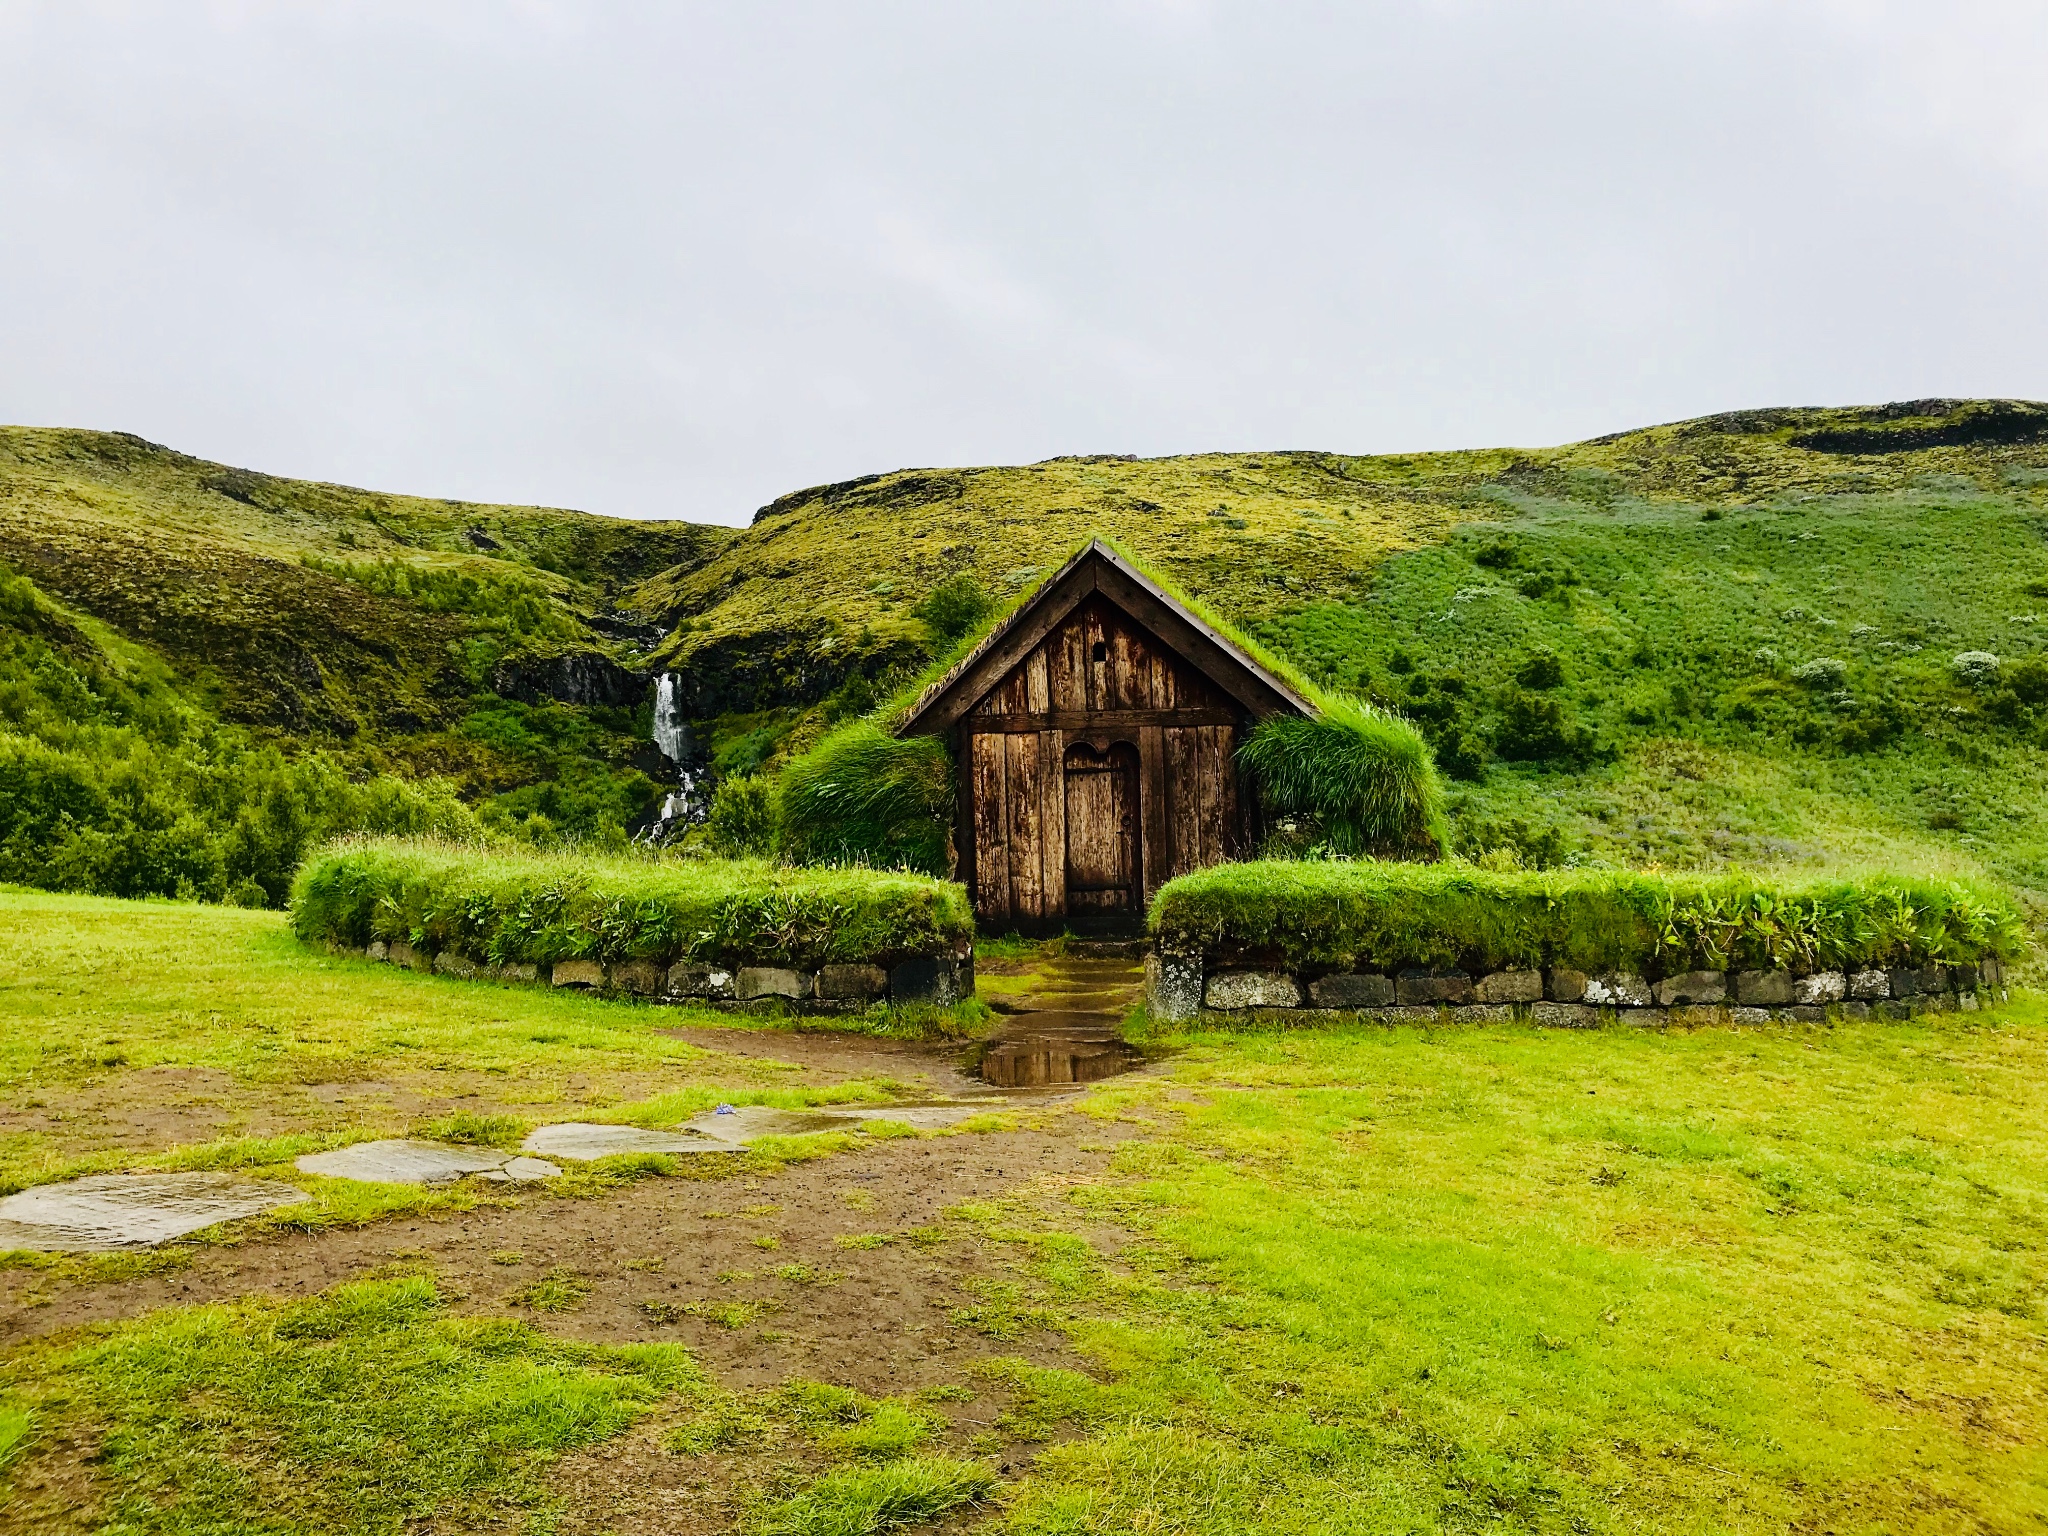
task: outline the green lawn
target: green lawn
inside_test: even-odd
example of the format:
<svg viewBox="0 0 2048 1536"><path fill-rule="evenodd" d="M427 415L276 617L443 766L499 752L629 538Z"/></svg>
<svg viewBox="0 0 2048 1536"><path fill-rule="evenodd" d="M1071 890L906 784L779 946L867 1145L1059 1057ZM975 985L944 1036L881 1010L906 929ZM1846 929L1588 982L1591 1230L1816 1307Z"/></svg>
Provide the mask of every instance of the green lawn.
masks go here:
<svg viewBox="0 0 2048 1536"><path fill-rule="evenodd" d="M1044 1302L1059 1307L1109 1380L1023 1371L1037 1413L1093 1431L1049 1452L1014 1510L1018 1530L1348 1531L1506 1527L1539 1530L2032 1530L2048 1517L2043 1302L2048 1273L2048 1094L2041 1007L2028 1003L1982 1023L1676 1034L1507 1030L1191 1038L1169 1085L1099 1092L1095 1113L1141 1115L1157 1128L1121 1154L1113 1181L986 1219L1019 1227ZM1058 1234L1092 1215L1139 1234L1138 1262L1104 1266Z"/></svg>
<svg viewBox="0 0 2048 1536"><path fill-rule="evenodd" d="M225 1306L170 1308L15 1350L0 1362L0 1480L75 1444L105 1532L556 1529L559 1457L652 1421L662 1456L699 1458L703 1476L757 1479L746 1519L759 1531L875 1531L951 1508L949 1528L1014 1532L2038 1532L2048 1520L2048 1009L2030 995L1994 1012L1882 1025L1689 1031L1378 1030L1142 1036L1168 1057L1154 1075L1102 1084L1055 1128L1117 1149L1099 1176L1013 1180L999 1196L956 1206L929 1263L972 1249L1008 1265L997 1280L960 1273L949 1328L980 1347L970 1378L1037 1455L998 1455L930 1410L944 1384L905 1382L901 1399L861 1399L829 1384L740 1392L679 1352L599 1351L538 1306L521 1321L448 1315L430 1276L381 1280L306 1302L258 1294ZM111 1090L160 1064L213 1068L228 1107L353 1070L403 1082L479 1084L479 1109L530 1117L547 1095L608 1083L622 1112L708 1090L736 1065L653 1032L674 1015L591 1000L501 991L307 955L260 913L6 896L4 1109ZM8 1151L9 1178L78 1151L62 1125ZM911 1245L841 1244L833 1265L854 1275Z"/></svg>
<svg viewBox="0 0 2048 1536"><path fill-rule="evenodd" d="M59 1177L128 1168L244 1166L290 1177L290 1160L308 1149L416 1131L462 1140L511 1141L533 1125L567 1119L673 1122L723 1101L798 1105L886 1097L896 1085L880 1079L819 1089L794 1086L788 1069L711 1052L664 1032L682 1024L731 1024L727 1015L624 1004L541 988L499 987L413 973L313 950L290 935L283 914L175 903L0 892L0 1013L10 1024L0 1035L0 1193ZM347 1182L306 1179L320 1203L293 1208L292 1223L345 1219L449 1199L444 1193L381 1188L373 1201Z"/></svg>

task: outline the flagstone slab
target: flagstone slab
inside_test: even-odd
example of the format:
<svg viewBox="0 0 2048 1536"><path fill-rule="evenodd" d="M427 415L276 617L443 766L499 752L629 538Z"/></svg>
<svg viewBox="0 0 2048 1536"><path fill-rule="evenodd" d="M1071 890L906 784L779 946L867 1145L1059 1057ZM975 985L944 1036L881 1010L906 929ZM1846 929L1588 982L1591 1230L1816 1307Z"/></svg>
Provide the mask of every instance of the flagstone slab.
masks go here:
<svg viewBox="0 0 2048 1536"><path fill-rule="evenodd" d="M566 1123L538 1128L524 1140L524 1152L575 1161L589 1161L610 1156L639 1153L688 1154L711 1152L730 1152L735 1149L728 1140L649 1129L633 1125Z"/></svg>
<svg viewBox="0 0 2048 1536"><path fill-rule="evenodd" d="M0 1200L0 1249L27 1249L43 1251L113 1251L151 1247L221 1222L255 1215L307 1200L307 1192L272 1180L256 1180L223 1172L97 1176L34 1187Z"/></svg>
<svg viewBox="0 0 2048 1536"><path fill-rule="evenodd" d="M810 1134L843 1129L866 1122L881 1120L906 1124L918 1129L934 1129L956 1124L993 1108L989 1103L840 1106L795 1111L757 1105L735 1106L698 1115L684 1125L685 1130L741 1146L761 1137Z"/></svg>
<svg viewBox="0 0 2048 1536"><path fill-rule="evenodd" d="M390 1139L363 1143L298 1158L295 1164L301 1171L357 1181L403 1184L427 1184L451 1181L466 1175L503 1169L514 1155L496 1150L403 1139Z"/></svg>

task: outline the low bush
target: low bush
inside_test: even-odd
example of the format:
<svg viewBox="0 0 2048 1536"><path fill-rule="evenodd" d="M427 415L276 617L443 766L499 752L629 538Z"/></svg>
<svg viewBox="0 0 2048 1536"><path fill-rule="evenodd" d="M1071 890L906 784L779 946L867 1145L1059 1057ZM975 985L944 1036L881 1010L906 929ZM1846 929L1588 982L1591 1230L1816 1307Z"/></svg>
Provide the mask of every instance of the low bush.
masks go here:
<svg viewBox="0 0 2048 1536"><path fill-rule="evenodd" d="M1442 789L1428 744L1411 723L1365 703L1333 695L1323 698L1317 717L1275 716L1261 723L1238 750L1238 762L1255 784L1267 811L1280 818L1299 817L1312 821L1325 845L1339 854L1438 857L1446 844Z"/></svg>
<svg viewBox="0 0 2048 1536"><path fill-rule="evenodd" d="M728 858L772 853L778 831L772 782L749 774L725 778L714 792L707 819L708 841L715 852Z"/></svg>
<svg viewBox="0 0 2048 1536"><path fill-rule="evenodd" d="M1191 954L1266 956L1286 963L1385 970L1405 966L1461 966L1476 971L1560 965L1592 972L1631 971L1654 976L1696 969L1837 968L2017 957L2025 938L2019 913L2005 893L1973 882L1881 875L1803 880L1582 870L1495 871L1464 864L1271 861L1220 866L1173 880L1155 898L1150 920L1162 950Z"/></svg>
<svg viewBox="0 0 2048 1536"><path fill-rule="evenodd" d="M293 891L292 924L301 938L355 946L400 939L430 950L455 950L480 961L549 964L560 960L645 958L664 965L691 958L804 966L832 962L888 962L970 943L973 923L963 888L921 876L849 868L797 870L754 860L670 860L489 851L469 846L398 840L340 842L317 853L301 870Z"/></svg>
<svg viewBox="0 0 2048 1536"><path fill-rule="evenodd" d="M950 868L949 844L954 792L951 760L941 739L930 736L896 737L871 721L857 721L834 732L783 770L779 782L781 851L792 861L811 864L846 863L944 876Z"/></svg>

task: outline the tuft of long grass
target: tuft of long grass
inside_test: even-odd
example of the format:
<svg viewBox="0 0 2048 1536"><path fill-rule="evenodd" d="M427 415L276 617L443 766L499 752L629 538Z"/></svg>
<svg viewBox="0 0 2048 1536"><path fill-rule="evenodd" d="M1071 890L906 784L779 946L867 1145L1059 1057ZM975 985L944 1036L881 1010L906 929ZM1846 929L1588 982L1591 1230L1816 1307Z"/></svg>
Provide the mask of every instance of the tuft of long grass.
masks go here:
<svg viewBox="0 0 2048 1536"><path fill-rule="evenodd" d="M35 1419L29 1410L15 1405L0 1403L0 1472L4 1470L26 1446L34 1433Z"/></svg>
<svg viewBox="0 0 2048 1536"><path fill-rule="evenodd" d="M841 1467L823 1474L797 1495L762 1507L745 1527L755 1536L866 1536L933 1519L962 1505L979 1502L993 1489L996 1479L989 1469L978 1463L926 1455L872 1466Z"/></svg>
<svg viewBox="0 0 2048 1536"><path fill-rule="evenodd" d="M838 729L782 771L779 786L782 853L796 862L857 864L880 869L904 869L943 877L949 872L949 830L953 799L952 765L943 742L930 736L896 737L868 719Z"/></svg>
<svg viewBox="0 0 2048 1536"><path fill-rule="evenodd" d="M1239 747L1238 762L1254 782L1269 814L1310 819L1331 851L1345 855L1436 858L1445 850L1444 793L1429 746L1413 725L1398 716L1352 697L1327 695L1316 718L1277 716L1262 722Z"/></svg>

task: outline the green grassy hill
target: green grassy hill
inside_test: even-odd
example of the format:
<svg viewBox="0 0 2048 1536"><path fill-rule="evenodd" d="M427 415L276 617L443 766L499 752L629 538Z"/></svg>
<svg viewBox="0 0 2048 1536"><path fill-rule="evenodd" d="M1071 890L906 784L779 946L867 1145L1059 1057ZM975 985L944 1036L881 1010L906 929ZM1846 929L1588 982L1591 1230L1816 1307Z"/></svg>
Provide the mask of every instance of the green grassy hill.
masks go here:
<svg viewBox="0 0 2048 1536"><path fill-rule="evenodd" d="M35 618L16 601L7 730L55 743L29 707L71 719L27 658L34 646L120 681L137 720L159 699L189 722L222 722L292 754L316 747L345 775L433 776L504 824L597 831L648 804L645 706L619 669L672 666L724 769L745 769L801 746L923 665L945 640L916 610L938 584L965 573L998 602L1018 594L1091 533L1111 534L1328 683L1371 695L1421 720L1457 785L1453 830L1463 851L1503 862L1832 862L1876 858L1983 871L2048 892L2040 746L2048 686L2038 619L2048 612L2048 405L1923 400L1879 408L1745 411L1548 449L1359 457L1307 452L1062 459L1023 467L902 471L794 493L765 506L744 531L423 500L254 476L104 433L0 430L0 560L37 587Z"/></svg>
<svg viewBox="0 0 2048 1536"><path fill-rule="evenodd" d="M281 898L299 850L322 833L354 825L471 831L478 808L500 827L610 835L658 797L641 683L628 668L657 634L619 603L633 582L704 559L731 530L387 495L227 469L121 434L0 427L0 878L123 892Z"/></svg>
<svg viewBox="0 0 2048 1536"><path fill-rule="evenodd" d="M1363 457L1293 451L1148 460L1083 458L1012 468L900 472L784 496L706 562L646 581L634 599L675 628L664 654L690 678L700 711L741 717L721 738L742 764L782 730L801 745L818 717L795 706L837 687L854 704L872 694L857 679L907 665L933 643L911 610L936 583L964 569L998 599L1017 593L1093 531L1112 534L1328 683L1366 693L1421 720L1459 786L1453 817L1463 851L1540 864L1577 857L1660 864L1883 859L1983 870L2048 891L2041 732L2048 695L2040 621L2048 612L2048 405L1924 400L1870 409L1745 411L1548 449ZM1954 658L1980 650L2000 657L1998 677L1964 681Z"/></svg>

